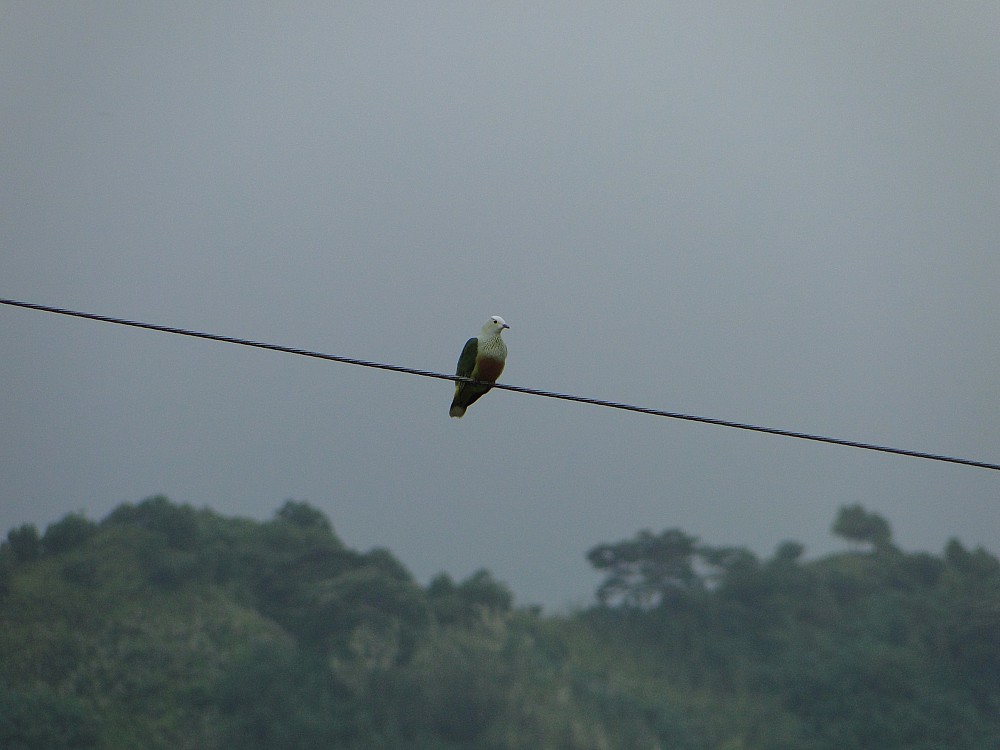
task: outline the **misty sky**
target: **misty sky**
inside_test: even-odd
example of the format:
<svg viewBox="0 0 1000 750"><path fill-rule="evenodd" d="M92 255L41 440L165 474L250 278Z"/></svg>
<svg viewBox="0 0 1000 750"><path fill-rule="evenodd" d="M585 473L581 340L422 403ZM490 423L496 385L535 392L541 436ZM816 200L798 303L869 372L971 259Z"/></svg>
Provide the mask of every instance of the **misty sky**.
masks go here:
<svg viewBox="0 0 1000 750"><path fill-rule="evenodd" d="M993 3L127 3L0 2L0 296L452 373L462 345L494 313L511 324L503 382L995 462L1000 460L1000 5ZM586 604L598 580L583 557L591 546L669 527L768 556L783 539L802 540L811 556L843 546L828 531L839 505L861 503L889 519L900 547L940 552L948 537L1000 550L1000 473L669 420L497 391L475 404L463 420L448 419L451 384L0 306L0 533L25 522L43 526L75 510L97 520L118 504L158 494L225 513L266 519L289 497L324 510L348 546L390 548L423 583L442 569L460 579L485 566L514 589L519 603Z"/></svg>

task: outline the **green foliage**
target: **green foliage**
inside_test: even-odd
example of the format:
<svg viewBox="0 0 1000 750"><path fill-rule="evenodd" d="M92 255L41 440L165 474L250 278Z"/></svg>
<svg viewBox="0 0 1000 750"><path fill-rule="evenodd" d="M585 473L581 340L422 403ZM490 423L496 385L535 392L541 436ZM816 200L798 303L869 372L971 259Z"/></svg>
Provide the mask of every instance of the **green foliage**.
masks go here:
<svg viewBox="0 0 1000 750"><path fill-rule="evenodd" d="M427 598L437 621L443 624L464 623L472 623L478 621L485 614L507 613L512 609L513 596L508 587L494 579L488 570L480 570L458 585L444 572L433 579L427 589Z"/></svg>
<svg viewBox="0 0 1000 750"><path fill-rule="evenodd" d="M13 529L8 532L7 539L3 546L3 552L10 556L15 562L30 562L36 559L41 555L42 547L41 540L37 528L29 523Z"/></svg>
<svg viewBox="0 0 1000 750"><path fill-rule="evenodd" d="M82 701L72 696L61 696L45 687L21 691L0 688L0 746L6 750L85 750L99 747L97 722Z"/></svg>
<svg viewBox="0 0 1000 750"><path fill-rule="evenodd" d="M332 526L327 518L319 510L312 508L308 503L289 500L276 512L276 519L306 529L312 528L324 532L332 532Z"/></svg>
<svg viewBox="0 0 1000 750"><path fill-rule="evenodd" d="M877 514L868 512L860 505L842 506L832 528L834 533L846 539L862 543L869 543L875 550L887 549L891 544L891 530L887 521Z"/></svg>
<svg viewBox="0 0 1000 750"><path fill-rule="evenodd" d="M787 541L780 544L775 553L775 561L779 561L787 563L793 563L799 560L804 553L805 547L800 543L792 541Z"/></svg>
<svg viewBox="0 0 1000 750"><path fill-rule="evenodd" d="M591 549L587 556L593 566L599 570L607 570L609 574L597 593L598 600L603 603L620 602L630 606L649 607L675 599L677 594L700 586L701 582L693 567L697 539L677 529L669 529L656 536L650 530L643 530L633 539L611 544L603 544Z"/></svg>
<svg viewBox="0 0 1000 750"><path fill-rule="evenodd" d="M198 542L198 525L194 509L188 505L175 505L164 496L154 496L136 505L123 504L113 511L104 523L138 527L149 531L161 538L163 544L171 549L186 550L194 548Z"/></svg>
<svg viewBox="0 0 1000 750"><path fill-rule="evenodd" d="M350 734L341 701L345 699L345 694L322 663L308 657L287 643L272 643L251 648L227 666L214 688L214 698L220 714L219 728L220 746L236 748L266 748L270 750L310 750L314 748L332 746Z"/></svg>
<svg viewBox="0 0 1000 750"><path fill-rule="evenodd" d="M60 554L83 544L96 530L96 524L86 518L81 514L69 514L62 519L48 526L41 540L42 548L46 554Z"/></svg>
<svg viewBox="0 0 1000 750"><path fill-rule="evenodd" d="M850 553L802 564L802 546L786 542L763 565L745 551L699 547L692 550L707 585L703 596L687 596L654 608L606 607L589 613L593 626L611 642L628 642L677 681L716 706L718 713L699 732L716 746L728 742L736 747L843 748L974 748L995 746L1000 735L1000 650L1000 568L995 557L981 549L970 553L957 542L948 543L944 560L925 553L905 554L892 547L887 522L857 506L842 510L834 531L846 538L871 544L877 554ZM638 597L624 595L620 604L629 605ZM642 559L629 562L641 569Z"/></svg>
<svg viewBox="0 0 1000 750"><path fill-rule="evenodd" d="M287 501L268 522L232 519L156 497L117 509L96 525L75 513L50 525L42 537L32 525L12 530L0 553L0 748L194 749L244 747L284 750L315 747L462 750L541 748L785 750L980 748L1000 747L1000 562L992 553L950 541L941 556L896 550L885 521L857 506L840 511L836 533L872 547L807 561L801 543L783 542L767 560L739 547L712 547L675 528L594 547L587 557L605 576L595 607L558 618L515 607L510 590L484 569L459 582L442 573L423 589L388 550L354 551L343 545L326 516L306 503Z"/></svg>
<svg viewBox="0 0 1000 750"><path fill-rule="evenodd" d="M459 597L468 604L475 608L482 608L491 613L501 613L510 611L513 601L513 596L508 587L494 579L488 570L481 569L459 584L456 591Z"/></svg>

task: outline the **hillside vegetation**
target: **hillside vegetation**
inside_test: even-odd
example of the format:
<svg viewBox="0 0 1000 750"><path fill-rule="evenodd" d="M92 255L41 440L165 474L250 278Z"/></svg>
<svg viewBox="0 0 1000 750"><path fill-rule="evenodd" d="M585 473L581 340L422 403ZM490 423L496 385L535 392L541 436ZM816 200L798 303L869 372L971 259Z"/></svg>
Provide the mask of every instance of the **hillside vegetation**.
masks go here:
<svg viewBox="0 0 1000 750"><path fill-rule="evenodd" d="M344 546L325 516L305 503L288 502L267 522L225 517L159 497L120 506L99 523L72 513L40 532L31 525L11 530L0 548L0 749L152 749L471 748L676 748L682 750L806 750L1000 748L1000 564L994 555L950 541L941 556L897 550L886 521L858 506L841 509L833 531L852 543L851 551L807 562L800 544L787 541L767 560L744 549L709 546L680 530L640 531L634 538L595 546L586 557L605 577L592 608L559 617L513 606L510 590L484 570L458 582L443 574L422 588L388 550L355 551Z"/></svg>

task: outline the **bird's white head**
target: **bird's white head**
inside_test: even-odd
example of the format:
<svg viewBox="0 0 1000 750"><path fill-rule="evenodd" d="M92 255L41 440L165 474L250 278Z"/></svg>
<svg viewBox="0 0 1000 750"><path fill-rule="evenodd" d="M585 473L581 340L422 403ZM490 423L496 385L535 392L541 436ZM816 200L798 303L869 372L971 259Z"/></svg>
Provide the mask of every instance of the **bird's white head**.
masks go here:
<svg viewBox="0 0 1000 750"><path fill-rule="evenodd" d="M510 327L501 316L492 316L484 325L482 329L482 334L490 336L498 335L504 329L509 329Z"/></svg>

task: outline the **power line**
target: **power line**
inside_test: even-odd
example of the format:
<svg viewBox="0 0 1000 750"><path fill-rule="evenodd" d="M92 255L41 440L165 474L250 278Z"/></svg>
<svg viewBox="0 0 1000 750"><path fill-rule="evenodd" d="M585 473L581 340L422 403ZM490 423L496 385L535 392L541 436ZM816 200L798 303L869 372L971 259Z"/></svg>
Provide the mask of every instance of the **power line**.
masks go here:
<svg viewBox="0 0 1000 750"><path fill-rule="evenodd" d="M617 402L500 383L491 384L483 383L497 389L674 419L708 424L755 432L911 457L1000 471L1000 464L886 446L795 431L631 405ZM174 327L141 322L38 304L0 298L0 304L143 329L234 344L313 358L437 379L472 383L478 382L468 378L401 366L329 354L308 350Z"/></svg>

